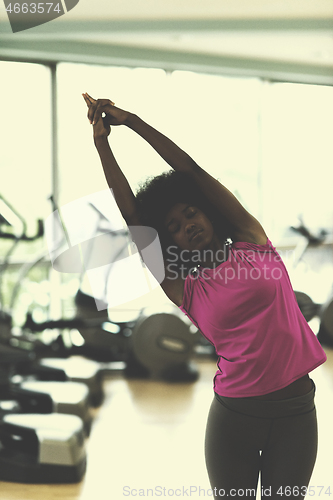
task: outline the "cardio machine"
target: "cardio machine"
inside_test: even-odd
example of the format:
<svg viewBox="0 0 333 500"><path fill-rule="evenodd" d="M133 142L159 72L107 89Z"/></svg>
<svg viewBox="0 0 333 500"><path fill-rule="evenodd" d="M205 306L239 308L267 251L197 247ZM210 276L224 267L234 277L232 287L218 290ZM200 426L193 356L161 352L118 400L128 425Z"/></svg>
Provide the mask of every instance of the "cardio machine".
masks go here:
<svg viewBox="0 0 333 500"><path fill-rule="evenodd" d="M301 291L295 291L296 298L299 306L305 318L309 323L313 318L318 317L320 322L317 337L320 343L324 346L333 347L333 287L326 301L322 303L318 303L312 300L309 294ZM315 235L305 224L301 217L300 219L300 223L297 227L291 226L291 229L301 235L303 238L296 249L296 256L294 264L294 269L300 263L306 251L311 248L316 248L321 246L327 240L329 233L326 229L322 229ZM333 255L331 259L331 265L333 262Z"/></svg>

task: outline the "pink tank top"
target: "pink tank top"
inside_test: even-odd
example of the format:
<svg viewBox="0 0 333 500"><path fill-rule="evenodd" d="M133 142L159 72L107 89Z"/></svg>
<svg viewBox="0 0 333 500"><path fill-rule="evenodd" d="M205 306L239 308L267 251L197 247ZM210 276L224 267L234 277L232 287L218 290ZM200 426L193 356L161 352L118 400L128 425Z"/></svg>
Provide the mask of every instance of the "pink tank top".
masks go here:
<svg viewBox="0 0 333 500"><path fill-rule="evenodd" d="M214 378L214 391L221 396L232 397L249 397L264 395L283 388L315 369L326 360L326 356L316 336L308 325L298 306L287 271L279 255L268 238L266 245L260 245L244 242L236 242L230 245L228 258L214 269L200 267L197 273L188 275L185 281L184 298L180 308L215 347L218 357L218 369Z"/></svg>

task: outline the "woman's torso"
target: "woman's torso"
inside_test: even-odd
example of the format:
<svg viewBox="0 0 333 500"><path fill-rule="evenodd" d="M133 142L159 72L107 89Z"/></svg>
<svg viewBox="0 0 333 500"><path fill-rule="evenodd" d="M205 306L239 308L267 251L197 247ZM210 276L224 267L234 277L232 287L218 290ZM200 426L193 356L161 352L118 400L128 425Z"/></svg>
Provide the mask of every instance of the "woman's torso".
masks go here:
<svg viewBox="0 0 333 500"><path fill-rule="evenodd" d="M218 394L228 397L250 397L270 400L291 398L306 394L312 387L308 373L325 361L325 355L320 345L299 311L286 269L272 244L269 240L266 245L255 245L247 243L237 243L230 247L230 259L215 270L209 269L199 270L195 279L187 278L183 300L180 307L209 341L213 343L219 356L217 373L214 379L214 388Z"/></svg>

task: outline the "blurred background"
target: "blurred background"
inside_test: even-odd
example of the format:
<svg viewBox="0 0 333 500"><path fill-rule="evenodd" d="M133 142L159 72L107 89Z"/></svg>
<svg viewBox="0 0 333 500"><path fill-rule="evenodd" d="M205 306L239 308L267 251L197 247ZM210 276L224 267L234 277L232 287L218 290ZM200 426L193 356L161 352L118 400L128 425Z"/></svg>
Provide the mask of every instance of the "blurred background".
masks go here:
<svg viewBox="0 0 333 500"><path fill-rule="evenodd" d="M272 0L208 0L153 0L81 0L74 8L56 20L18 33L12 33L4 4L0 4L0 90L1 94L0 153L0 256L1 310L10 318L12 330L19 336L29 313L36 324L59 319L69 319L79 313L74 299L78 289L92 293L82 272L59 273L52 268L45 238L37 236L40 226L55 209L73 203L76 224L91 227L91 237L97 234L95 216L83 215L76 202L108 188L93 143L82 92L98 97L110 98L120 107L134 112L172 139L210 173L226 185L262 224L271 240L285 259L295 289L307 294L306 304L311 308L331 301L333 277L333 210L332 197L333 175L333 4L327 0ZM165 171L167 167L154 151L127 128L113 128L111 138L115 155L134 191L146 177ZM136 302L123 304L121 321L133 320L133 310L166 300L155 291ZM61 335L70 346L84 344L84 335L72 328ZM135 389L120 376L108 392L129 395ZM45 490L31 490L30 496L18 496L22 490L8 488L5 498L45 498ZM214 374L214 363L205 361L201 379L206 381L205 390L210 390L210 374ZM46 328L39 333L39 340L51 344L60 333ZM82 489L62 491L62 498L84 498L89 490ZM308 320L316 334L323 318L316 313ZM184 392L189 408L201 403ZM319 372L332 391L332 372L326 377ZM169 442L164 427L162 443ZM193 394L204 394L191 386ZM100 498L111 498L105 490ZM112 281L113 290L121 284ZM139 409L133 405L133 416Z"/></svg>

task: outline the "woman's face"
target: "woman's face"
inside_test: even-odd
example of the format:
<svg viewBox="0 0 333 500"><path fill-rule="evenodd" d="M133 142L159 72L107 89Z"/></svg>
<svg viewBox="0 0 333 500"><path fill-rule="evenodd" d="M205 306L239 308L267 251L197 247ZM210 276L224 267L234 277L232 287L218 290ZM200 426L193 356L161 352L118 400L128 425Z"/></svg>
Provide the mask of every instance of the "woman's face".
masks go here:
<svg viewBox="0 0 333 500"><path fill-rule="evenodd" d="M182 250L187 250L191 251L196 250L202 250L210 247L214 237L214 229L212 224L205 214L198 208L187 203L178 203L171 208L165 219L165 225L175 244Z"/></svg>

